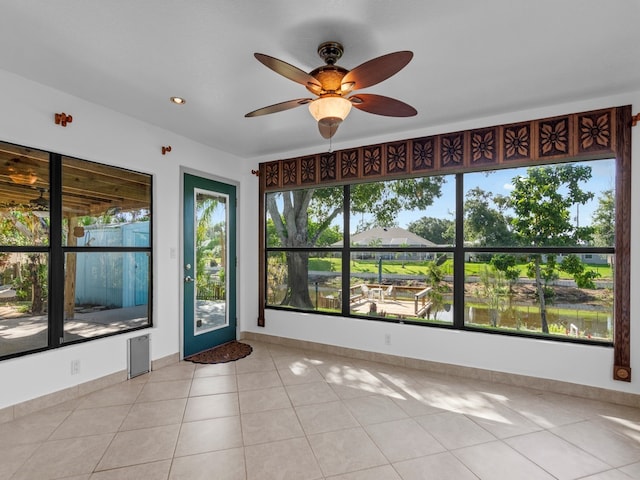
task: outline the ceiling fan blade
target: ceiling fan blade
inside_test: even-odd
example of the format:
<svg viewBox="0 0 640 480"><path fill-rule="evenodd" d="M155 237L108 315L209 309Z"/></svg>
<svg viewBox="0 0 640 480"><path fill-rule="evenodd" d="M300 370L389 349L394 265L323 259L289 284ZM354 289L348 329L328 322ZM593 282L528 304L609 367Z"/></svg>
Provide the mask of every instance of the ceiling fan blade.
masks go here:
<svg viewBox="0 0 640 480"><path fill-rule="evenodd" d="M329 139L334 136L337 130L340 123L330 123L318 122L318 125L321 136L326 139Z"/></svg>
<svg viewBox="0 0 640 480"><path fill-rule="evenodd" d="M278 112L283 111L307 104L314 99L308 98L301 98L299 99L291 100L267 106L245 114L245 117L254 117Z"/></svg>
<svg viewBox="0 0 640 480"><path fill-rule="evenodd" d="M265 54L258 53L254 53L255 58L272 70L281 75L293 81L305 86L310 85L314 85L318 87L322 85L313 77L304 71L288 63Z"/></svg>
<svg viewBox="0 0 640 480"><path fill-rule="evenodd" d="M414 54L410 51L400 51L381 56L368 61L356 67L344 76L342 80L343 84L351 82L355 84L352 90L357 90L372 86L385 80L395 74L407 65L411 60Z"/></svg>
<svg viewBox="0 0 640 480"><path fill-rule="evenodd" d="M417 110L413 107L403 102L393 98L374 94L363 94L354 95L348 99L352 102L353 107L366 112L379 115L395 117L408 117L417 115Z"/></svg>

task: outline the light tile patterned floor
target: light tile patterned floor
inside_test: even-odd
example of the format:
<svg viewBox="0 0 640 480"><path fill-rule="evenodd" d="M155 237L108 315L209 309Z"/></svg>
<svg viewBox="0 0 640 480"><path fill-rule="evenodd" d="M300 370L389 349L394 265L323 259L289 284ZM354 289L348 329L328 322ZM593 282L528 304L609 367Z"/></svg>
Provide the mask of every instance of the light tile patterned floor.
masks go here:
<svg viewBox="0 0 640 480"><path fill-rule="evenodd" d="M235 363L212 365L176 364L50 409L0 425L0 479L23 480L67 479L86 480L147 479L283 480L560 479L620 480L640 478L640 409L385 365L249 341L255 349L250 356Z"/></svg>

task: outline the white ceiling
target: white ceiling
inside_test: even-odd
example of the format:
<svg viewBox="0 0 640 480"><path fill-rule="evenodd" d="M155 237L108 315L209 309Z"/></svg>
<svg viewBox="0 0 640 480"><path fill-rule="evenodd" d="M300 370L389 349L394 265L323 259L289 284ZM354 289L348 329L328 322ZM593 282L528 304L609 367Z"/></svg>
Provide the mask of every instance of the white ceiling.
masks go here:
<svg viewBox="0 0 640 480"><path fill-rule="evenodd" d="M394 97L414 106L419 115L409 118L389 118L354 110L335 135L334 142L357 145L369 137L398 134L451 122L575 100L640 90L640 0L298 0L0 0L0 68L159 126L244 158L277 157L299 149L323 150L327 147L306 107L254 118L244 118L245 113L264 106L309 95L306 89L266 68L253 57L254 52L266 53L308 71L323 64L316 52L319 43L338 40L346 50L338 64L349 69L380 55L401 50L413 50L415 58L394 77L363 91ZM188 104L175 106L168 101L171 95L185 96Z"/></svg>

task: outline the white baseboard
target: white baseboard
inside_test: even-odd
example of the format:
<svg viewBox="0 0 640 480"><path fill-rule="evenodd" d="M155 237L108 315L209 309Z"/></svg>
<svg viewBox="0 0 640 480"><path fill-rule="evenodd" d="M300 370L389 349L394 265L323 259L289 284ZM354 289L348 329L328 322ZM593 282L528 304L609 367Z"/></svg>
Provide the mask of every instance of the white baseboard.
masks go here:
<svg viewBox="0 0 640 480"><path fill-rule="evenodd" d="M122 370L102 377L42 396L0 409L0 424L7 422L31 413L55 406L68 401L74 400L88 394L119 383L126 381L128 376L126 370ZM152 370L154 370L179 362L179 353L175 353L156 360L152 361Z"/></svg>

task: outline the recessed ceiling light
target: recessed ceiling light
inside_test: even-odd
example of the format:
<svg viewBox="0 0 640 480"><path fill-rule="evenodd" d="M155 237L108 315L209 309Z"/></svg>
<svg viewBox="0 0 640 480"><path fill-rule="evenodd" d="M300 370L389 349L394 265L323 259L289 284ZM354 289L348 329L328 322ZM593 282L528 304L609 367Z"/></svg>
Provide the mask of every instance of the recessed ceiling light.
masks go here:
<svg viewBox="0 0 640 480"><path fill-rule="evenodd" d="M172 96L174 97L170 97L170 101L176 104L181 105L186 103L186 101L184 98L180 97Z"/></svg>

